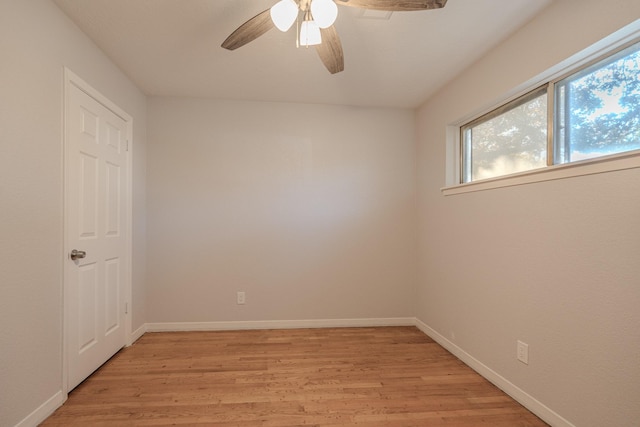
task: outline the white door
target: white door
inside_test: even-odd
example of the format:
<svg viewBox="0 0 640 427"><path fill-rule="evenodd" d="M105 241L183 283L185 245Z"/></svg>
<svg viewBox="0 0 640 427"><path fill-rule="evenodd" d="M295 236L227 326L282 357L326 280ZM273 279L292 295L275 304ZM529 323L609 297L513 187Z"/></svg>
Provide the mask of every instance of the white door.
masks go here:
<svg viewBox="0 0 640 427"><path fill-rule="evenodd" d="M128 166L127 121L70 82L67 87L65 149L65 249L67 258L65 262L65 296L67 379L67 391L74 388L126 344L125 324L126 296L129 261L127 214L128 200Z"/></svg>

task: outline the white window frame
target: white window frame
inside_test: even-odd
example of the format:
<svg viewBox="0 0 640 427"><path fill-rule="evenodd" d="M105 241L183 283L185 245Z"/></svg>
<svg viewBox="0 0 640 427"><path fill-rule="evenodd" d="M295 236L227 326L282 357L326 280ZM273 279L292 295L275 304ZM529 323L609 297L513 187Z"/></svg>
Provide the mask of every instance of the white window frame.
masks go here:
<svg viewBox="0 0 640 427"><path fill-rule="evenodd" d="M465 125L522 96L541 86L548 85L548 102L553 103L553 95L554 83L632 44L640 42L640 19L548 70L544 73L516 88L491 105L464 117L447 126L446 135L447 140L446 161L446 186L441 189L443 195L448 196L458 194L534 183L636 168L640 168L640 150L636 150L590 159L561 164L553 164L546 167L467 183L461 183L462 161L460 129ZM554 117L548 117L552 121Z"/></svg>

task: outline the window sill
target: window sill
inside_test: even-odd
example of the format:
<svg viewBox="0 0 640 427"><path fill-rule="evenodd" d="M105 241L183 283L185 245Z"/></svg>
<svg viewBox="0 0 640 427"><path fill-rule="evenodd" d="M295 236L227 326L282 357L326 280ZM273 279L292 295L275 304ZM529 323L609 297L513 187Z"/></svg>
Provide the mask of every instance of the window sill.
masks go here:
<svg viewBox="0 0 640 427"><path fill-rule="evenodd" d="M499 188L523 185L539 182L550 181L582 176L636 168L640 168L640 149L628 152L565 164L551 166L544 168L488 179L441 188L441 192L445 196L488 190Z"/></svg>

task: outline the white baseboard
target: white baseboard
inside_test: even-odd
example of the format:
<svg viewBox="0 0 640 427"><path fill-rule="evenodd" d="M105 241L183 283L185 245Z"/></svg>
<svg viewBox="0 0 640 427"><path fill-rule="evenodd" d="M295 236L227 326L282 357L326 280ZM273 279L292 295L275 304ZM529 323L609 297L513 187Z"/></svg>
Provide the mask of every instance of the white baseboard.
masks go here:
<svg viewBox="0 0 640 427"><path fill-rule="evenodd" d="M322 328L337 327L370 327L393 326L411 326L415 325L415 318L370 318L366 319L329 319L295 320L259 321L234 321L212 322L183 322L161 323L146 323L146 331L151 332L182 331L202 331L235 330L276 329Z"/></svg>
<svg viewBox="0 0 640 427"><path fill-rule="evenodd" d="M486 379L495 385L544 421L554 427L575 427L573 424L512 383L508 380L466 352L433 329L418 319L415 319L415 326L451 353Z"/></svg>
<svg viewBox="0 0 640 427"><path fill-rule="evenodd" d="M131 334L128 345L132 345L134 343L147 332L147 324L143 324L137 329L133 332Z"/></svg>
<svg viewBox="0 0 640 427"><path fill-rule="evenodd" d="M16 425L15 427L33 427L37 426L53 413L58 408L66 401L67 395L60 390L51 397Z"/></svg>

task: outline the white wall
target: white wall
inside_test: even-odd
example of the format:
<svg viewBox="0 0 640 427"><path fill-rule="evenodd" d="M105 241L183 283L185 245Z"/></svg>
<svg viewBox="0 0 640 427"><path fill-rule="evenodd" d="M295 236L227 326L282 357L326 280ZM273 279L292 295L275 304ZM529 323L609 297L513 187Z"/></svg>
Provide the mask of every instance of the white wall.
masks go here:
<svg viewBox="0 0 640 427"><path fill-rule="evenodd" d="M444 197L439 190L445 185L445 127L470 113L487 106L517 86L640 17L640 1L556 0L549 8L457 78L421 107L418 114L420 267L417 317L476 359L576 426L637 426L640 419L640 169L636 169ZM517 339L529 343L530 361L528 367L515 360Z"/></svg>
<svg viewBox="0 0 640 427"><path fill-rule="evenodd" d="M144 214L146 99L113 64L48 0L0 1L0 313L0 400L0 426L14 426L62 390L62 268L64 256L62 252L62 189L62 136L63 66L67 66L134 117L134 189L136 197L134 219L134 329L144 323Z"/></svg>
<svg viewBox="0 0 640 427"><path fill-rule="evenodd" d="M415 150L414 113L409 110L384 110L314 105L152 98L149 104L149 134L148 215L148 257L149 263L148 322L198 322L406 317L412 315L415 278ZM246 291L246 306L235 305L237 290Z"/></svg>

